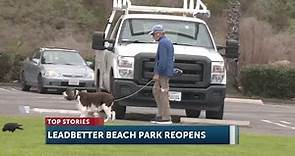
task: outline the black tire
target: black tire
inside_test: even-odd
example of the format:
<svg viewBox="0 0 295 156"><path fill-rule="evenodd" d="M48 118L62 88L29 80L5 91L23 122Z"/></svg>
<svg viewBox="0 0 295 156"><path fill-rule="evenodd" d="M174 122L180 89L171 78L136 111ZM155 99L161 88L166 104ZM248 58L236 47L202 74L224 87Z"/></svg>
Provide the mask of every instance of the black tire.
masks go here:
<svg viewBox="0 0 295 156"><path fill-rule="evenodd" d="M101 88L100 83L100 70L97 70L97 74L96 77L97 75L96 80L96 92L101 92L101 90L100 86Z"/></svg>
<svg viewBox="0 0 295 156"><path fill-rule="evenodd" d="M220 104L221 106L219 110L217 111L206 111L206 118L209 119L218 119L222 120L223 119L224 109L224 102L223 100Z"/></svg>
<svg viewBox="0 0 295 156"><path fill-rule="evenodd" d="M87 92L93 93L94 92L99 92L96 90L87 90Z"/></svg>
<svg viewBox="0 0 295 156"><path fill-rule="evenodd" d="M113 109L116 113L116 118L119 119L124 119L126 112L126 106L124 106L120 105L120 104L119 102L115 102L113 106L112 107L112 111ZM112 73L111 71L110 82L110 93L113 93L113 89L114 91L113 86L114 78Z"/></svg>
<svg viewBox="0 0 295 156"><path fill-rule="evenodd" d="M43 86L43 82L42 77L40 74L38 77L38 81L37 88L39 93L43 94L47 93L47 89Z"/></svg>
<svg viewBox="0 0 295 156"><path fill-rule="evenodd" d="M119 119L124 119L126 112L126 106L122 106L118 104L120 103L116 102L115 102L112 108L112 111L113 109L116 113L116 118Z"/></svg>
<svg viewBox="0 0 295 156"><path fill-rule="evenodd" d="M188 117L194 118L198 118L200 116L201 110L195 110L189 109L185 109L186 115Z"/></svg>
<svg viewBox="0 0 295 156"><path fill-rule="evenodd" d="M32 86L27 85L26 82L24 75L24 74L22 71L20 78L21 83L21 87L22 91L29 91L31 87Z"/></svg>

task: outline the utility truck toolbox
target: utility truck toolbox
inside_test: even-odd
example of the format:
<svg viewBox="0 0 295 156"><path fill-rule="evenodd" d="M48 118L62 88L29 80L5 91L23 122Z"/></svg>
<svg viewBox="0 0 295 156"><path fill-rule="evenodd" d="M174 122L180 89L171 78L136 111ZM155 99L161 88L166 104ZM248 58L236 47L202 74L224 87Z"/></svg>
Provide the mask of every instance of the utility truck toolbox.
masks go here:
<svg viewBox="0 0 295 156"><path fill-rule="evenodd" d="M131 94L137 91L147 84L152 78L155 59L155 54L157 50L157 43L153 41L149 33L153 25L159 24L163 25L166 34L172 41L174 45L175 59L175 67L182 75L170 78L170 86L169 97L171 107L185 109L187 116L192 117L199 117L201 110L206 110L206 117L214 119L222 119L223 115L226 84L226 73L223 56L218 52L212 35L205 21L198 18L200 16L210 17L210 12L201 0L183 0L183 8L177 8L146 6L140 6L131 4L130 0L113 0L113 9L104 32L95 32L93 36L93 41L92 48L96 50L96 65L95 69L96 85L98 90L103 89L110 91L117 98L123 97ZM152 106L156 106L152 93L152 88L153 84L151 83L135 95L131 97L118 102L114 106L118 118L123 118L126 111L126 106L138 106L143 107ZM239 45L234 42L227 42L227 47L225 51L225 57L229 52L231 57L235 57ZM176 13L179 16L171 15Z"/></svg>

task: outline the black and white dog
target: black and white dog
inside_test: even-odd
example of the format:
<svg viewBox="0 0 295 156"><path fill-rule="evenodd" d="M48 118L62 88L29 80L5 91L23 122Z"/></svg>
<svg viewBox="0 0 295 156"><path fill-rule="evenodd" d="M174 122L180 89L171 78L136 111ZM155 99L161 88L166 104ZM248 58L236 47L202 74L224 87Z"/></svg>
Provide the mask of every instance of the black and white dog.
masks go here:
<svg viewBox="0 0 295 156"><path fill-rule="evenodd" d="M72 100L77 100L78 102L77 106L79 110L81 113L80 117L86 117L90 114L93 113L94 116L97 117L99 116L99 112L103 110L105 112L106 116L104 122L106 122L110 119L115 121L115 111L112 111L112 107L115 99L114 96L108 93L104 92L95 92L93 93L81 92L75 89L69 88L68 87L64 93L63 91L64 98L71 101Z"/></svg>

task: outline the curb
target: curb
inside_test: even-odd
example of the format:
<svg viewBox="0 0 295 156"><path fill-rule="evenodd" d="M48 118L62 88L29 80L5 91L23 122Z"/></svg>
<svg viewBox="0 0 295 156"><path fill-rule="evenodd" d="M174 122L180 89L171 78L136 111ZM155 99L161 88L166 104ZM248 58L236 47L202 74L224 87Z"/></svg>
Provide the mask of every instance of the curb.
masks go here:
<svg viewBox="0 0 295 156"><path fill-rule="evenodd" d="M190 118L185 117L181 117L180 119L180 123L193 124L209 124L226 125L235 125L243 127L249 127L250 125L250 121L245 121L229 120L222 120L206 119Z"/></svg>
<svg viewBox="0 0 295 156"><path fill-rule="evenodd" d="M295 100L288 100L274 99L263 99L264 104L265 103L272 104L280 104L284 105L287 104L294 105L295 104Z"/></svg>
<svg viewBox="0 0 295 156"><path fill-rule="evenodd" d="M225 98L225 102L237 103L241 103L254 104L264 105L263 101L259 99L249 99L235 98Z"/></svg>

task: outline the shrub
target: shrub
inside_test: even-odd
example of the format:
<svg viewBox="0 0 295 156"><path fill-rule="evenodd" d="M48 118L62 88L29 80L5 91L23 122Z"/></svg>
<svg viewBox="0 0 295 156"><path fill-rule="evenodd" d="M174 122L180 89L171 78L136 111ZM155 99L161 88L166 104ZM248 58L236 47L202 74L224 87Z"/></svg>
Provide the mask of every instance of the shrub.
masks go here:
<svg viewBox="0 0 295 156"><path fill-rule="evenodd" d="M282 65L278 66L272 65L253 65L241 69L240 78L240 83L243 89L243 93L249 96L254 96L252 95L265 97L284 98L294 98L295 96L295 68L293 67L286 66Z"/></svg>
<svg viewBox="0 0 295 156"><path fill-rule="evenodd" d="M10 71L11 67L11 60L10 56L5 53L4 53L0 55L0 70L1 68L0 75L0 82L7 81L7 77L6 77L8 72Z"/></svg>
<svg viewBox="0 0 295 156"><path fill-rule="evenodd" d="M19 72L21 68L21 64L24 59L24 56L17 54L4 53L0 55L0 70L1 68L0 75L0 82L9 82L14 80L18 80L19 78Z"/></svg>

